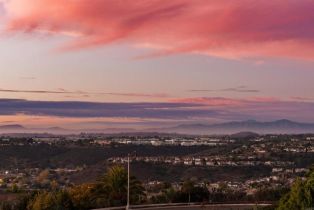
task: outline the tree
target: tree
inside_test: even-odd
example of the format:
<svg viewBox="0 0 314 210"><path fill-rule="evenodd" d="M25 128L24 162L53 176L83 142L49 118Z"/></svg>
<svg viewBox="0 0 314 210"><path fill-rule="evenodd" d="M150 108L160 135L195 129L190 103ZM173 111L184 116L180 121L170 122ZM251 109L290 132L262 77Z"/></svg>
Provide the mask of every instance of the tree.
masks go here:
<svg viewBox="0 0 314 210"><path fill-rule="evenodd" d="M58 190L58 187L51 187L50 191L43 191L31 193L20 197L14 210L77 210L81 210L105 207L126 205L127 196L127 184L128 178L126 170L122 167L116 166L109 169L108 172L95 183L78 185L68 189L62 190ZM131 204L137 204L143 201L144 195L144 189L140 182L134 177L130 177L130 198ZM7 205L3 204L0 209L11 210ZM45 172L45 178L47 173Z"/></svg>
<svg viewBox="0 0 314 210"><path fill-rule="evenodd" d="M291 188L290 192L282 197L279 203L277 210L304 210L308 208L312 208L314 204L313 199L314 201L314 171L312 171L308 176L306 180L302 181L301 179L297 179L296 181Z"/></svg>
<svg viewBox="0 0 314 210"><path fill-rule="evenodd" d="M157 196L152 196L151 201L154 203L169 203L173 202L177 193L171 186L164 186L168 188L166 188L162 190L162 194L156 195Z"/></svg>
<svg viewBox="0 0 314 210"><path fill-rule="evenodd" d="M10 203L6 202L0 202L0 210L13 210L12 205Z"/></svg>
<svg viewBox="0 0 314 210"><path fill-rule="evenodd" d="M47 168L46 170L41 171L39 175L36 177L36 181L42 186L44 186L48 187L50 184L50 179L49 181L50 176L50 172Z"/></svg>
<svg viewBox="0 0 314 210"><path fill-rule="evenodd" d="M48 192L44 191L37 194L32 201L33 202L30 202L28 206L28 210L74 210L74 208L71 199L67 191L61 190L63 191Z"/></svg>
<svg viewBox="0 0 314 210"><path fill-rule="evenodd" d="M18 200L16 204L15 205L15 210L24 210L28 209L28 207L33 200L34 198L38 193L39 192L34 191L32 192L20 195L18 198Z"/></svg>
<svg viewBox="0 0 314 210"><path fill-rule="evenodd" d="M191 191L193 190L194 186L194 182L193 182L190 180L186 180L183 184L182 188L182 192L184 192L188 194L188 203L192 202L191 201Z"/></svg>
<svg viewBox="0 0 314 210"><path fill-rule="evenodd" d="M203 186L195 186L194 182L190 180L186 180L183 184L181 190L176 192L172 192L171 196L172 198L172 202L201 202L208 201L209 197L209 192L205 185Z"/></svg>
<svg viewBox="0 0 314 210"><path fill-rule="evenodd" d="M95 201L94 203L93 197L97 197L97 195L95 196L93 196L94 184L83 184L70 188L69 190L69 194L72 200L74 208L77 210L82 210L96 208Z"/></svg>
<svg viewBox="0 0 314 210"><path fill-rule="evenodd" d="M262 201L278 201L281 197L283 195L287 193L289 189L284 187L273 188L269 188L265 187L267 188L259 188L257 192L251 197L253 200L257 202Z"/></svg>
<svg viewBox="0 0 314 210"><path fill-rule="evenodd" d="M99 196L98 199L106 200L108 206L114 206L125 205L127 200L127 188L128 178L127 171L123 167L119 166L115 166L110 168L108 172L100 179L96 185L94 195ZM130 176L130 200L131 204L135 204L140 203L144 196L145 196L144 189L140 181L138 181L134 176Z"/></svg>

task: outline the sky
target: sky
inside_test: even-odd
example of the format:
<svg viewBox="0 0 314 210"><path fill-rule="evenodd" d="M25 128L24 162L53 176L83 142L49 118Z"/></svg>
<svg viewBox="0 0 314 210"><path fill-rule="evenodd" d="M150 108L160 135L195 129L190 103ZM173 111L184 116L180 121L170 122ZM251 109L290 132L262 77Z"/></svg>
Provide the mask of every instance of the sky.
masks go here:
<svg viewBox="0 0 314 210"><path fill-rule="evenodd" d="M255 120L266 121L286 119L302 122L314 122L314 62L314 2L306 0L275 0L271 1L251 0L119 0L0 0L0 124L21 124L28 127L49 127L58 126L68 128L110 128L121 127L144 128L192 123L215 123L229 121Z"/></svg>

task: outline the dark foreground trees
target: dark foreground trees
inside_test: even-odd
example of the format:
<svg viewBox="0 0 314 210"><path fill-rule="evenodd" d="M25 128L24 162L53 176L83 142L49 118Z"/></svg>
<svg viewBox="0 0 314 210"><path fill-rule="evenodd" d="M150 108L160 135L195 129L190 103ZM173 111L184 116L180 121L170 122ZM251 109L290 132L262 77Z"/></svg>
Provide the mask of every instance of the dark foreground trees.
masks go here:
<svg viewBox="0 0 314 210"><path fill-rule="evenodd" d="M48 210L52 209L59 210L70 210L74 209L74 206L70 196L68 192L64 190L60 190L62 191L48 192L43 192L36 194L32 200L30 200L30 201L26 207L31 210Z"/></svg>
<svg viewBox="0 0 314 210"><path fill-rule="evenodd" d="M98 205L107 206L119 206L126 205L127 201L127 188L128 178L127 171L123 167L117 166L111 168L105 176L101 177L95 186L93 192L95 200ZM145 199L144 188L141 183L141 182L137 180L134 176L130 176L130 200L131 204L139 204Z"/></svg>
<svg viewBox="0 0 314 210"><path fill-rule="evenodd" d="M102 177L94 183L78 185L74 187L66 189L60 189L54 188L49 191L42 191L25 194L18 199L18 202L10 203L4 203L0 204L0 210L83 210L113 206L122 206L126 205L127 199L127 171L122 167L118 166L114 166ZM196 185L192 181L188 180L183 183L181 189L176 190L169 184L165 184L161 186L161 193L152 196L147 202L143 186L135 177L130 177L130 200L132 205L145 202L158 203L185 202L242 202L248 201L252 202L263 201L278 201L278 197L286 190L282 189L278 191L274 189L270 190L262 189L253 197L249 197L244 193L233 191L223 186L220 187L216 190L209 190L205 182L202 186ZM312 171L305 180L298 179L293 185L288 193L280 199L277 210L305 210L313 208L314 204L314 171Z"/></svg>
<svg viewBox="0 0 314 210"><path fill-rule="evenodd" d="M95 183L79 185L68 189L55 189L51 191L43 191L35 192L21 196L17 202L13 203L4 203L0 205L0 210L85 210L95 208L114 206L121 206L126 205L127 197L127 172L122 166L115 166L110 168L108 172ZM145 200L145 196L144 189L139 181L134 177L130 177L130 191L132 196L130 198L131 204L137 204Z"/></svg>
<svg viewBox="0 0 314 210"><path fill-rule="evenodd" d="M277 210L302 210L313 209L314 207L314 171L312 171L305 180L298 179L293 185L291 188L290 192L283 196L280 201Z"/></svg>

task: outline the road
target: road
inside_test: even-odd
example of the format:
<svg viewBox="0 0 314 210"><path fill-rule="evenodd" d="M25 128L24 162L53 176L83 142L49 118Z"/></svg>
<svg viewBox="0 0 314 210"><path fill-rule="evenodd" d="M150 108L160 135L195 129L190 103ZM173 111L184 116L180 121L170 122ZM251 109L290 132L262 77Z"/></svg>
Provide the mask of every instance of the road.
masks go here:
<svg viewBox="0 0 314 210"><path fill-rule="evenodd" d="M257 206L258 207L264 207L272 205L270 204L221 204L201 205L195 205L175 204L169 204L165 205L148 205L136 206L132 206L131 209L152 210L181 210L179 209L188 210L255 210ZM114 208L110 208L96 209L99 210L123 210L126 208L124 207L116 207Z"/></svg>

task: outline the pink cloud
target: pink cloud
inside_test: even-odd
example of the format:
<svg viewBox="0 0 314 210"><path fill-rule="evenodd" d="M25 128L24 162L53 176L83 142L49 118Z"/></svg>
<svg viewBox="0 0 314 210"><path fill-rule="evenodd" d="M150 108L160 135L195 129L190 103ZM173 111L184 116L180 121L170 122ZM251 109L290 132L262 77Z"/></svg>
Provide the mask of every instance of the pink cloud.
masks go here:
<svg viewBox="0 0 314 210"><path fill-rule="evenodd" d="M198 97L196 98L183 98L171 99L170 102L181 103L191 103L200 104L208 106L239 106L243 105L247 103L247 101L239 99L226 98L220 97Z"/></svg>
<svg viewBox="0 0 314 210"><path fill-rule="evenodd" d="M303 0L274 0L270 1L252 0L173 0L169 1L161 0L71 0L9 0L6 4L6 10L9 20L7 24L7 29L12 32L23 31L28 33L42 31L73 36L73 41L62 46L62 50L70 50L107 45L112 43L125 42L136 45L158 49L153 55L164 55L180 53L196 53L235 59L250 57L287 57L313 60L314 56L314 29L313 25L314 19L314 2Z"/></svg>
<svg viewBox="0 0 314 210"><path fill-rule="evenodd" d="M298 101L314 101L314 97L303 97L297 96L293 96L292 95L291 100Z"/></svg>
<svg viewBox="0 0 314 210"><path fill-rule="evenodd" d="M247 100L255 102L268 103L274 102L278 102L282 101L278 98L274 97L252 97Z"/></svg>
<svg viewBox="0 0 314 210"><path fill-rule="evenodd" d="M183 98L171 99L170 102L187 103L191 103L200 104L208 106L238 106L236 107L245 106L249 106L255 104L263 104L280 103L281 101L280 99L272 97L253 97L244 99L242 98L240 99L234 98L214 97L197 97L193 98Z"/></svg>
<svg viewBox="0 0 314 210"><path fill-rule="evenodd" d="M6 89L0 88L0 93L15 93L36 94L58 94L65 95L69 98L84 97L88 97L92 95L104 96L109 95L113 96L132 97L139 98L137 97L148 98L156 98L154 99L166 98L171 97L167 94L163 93L141 93L121 92L99 92L83 91L77 90L75 91L71 90L67 90L63 88L59 88L56 90L46 90L36 89L32 90L22 89Z"/></svg>
<svg viewBox="0 0 314 210"><path fill-rule="evenodd" d="M269 97L247 98L234 98L212 97L199 97L195 98L183 98L173 99L169 102L183 103L199 105L191 108L191 110L195 109L204 110L215 110L219 112L222 116L221 117L225 119L236 120L251 119L266 120L287 119L311 122L313 122L313 118L314 104L312 101L301 101L298 99L285 100L277 98Z"/></svg>

